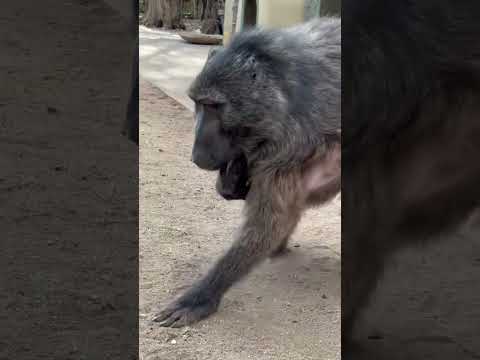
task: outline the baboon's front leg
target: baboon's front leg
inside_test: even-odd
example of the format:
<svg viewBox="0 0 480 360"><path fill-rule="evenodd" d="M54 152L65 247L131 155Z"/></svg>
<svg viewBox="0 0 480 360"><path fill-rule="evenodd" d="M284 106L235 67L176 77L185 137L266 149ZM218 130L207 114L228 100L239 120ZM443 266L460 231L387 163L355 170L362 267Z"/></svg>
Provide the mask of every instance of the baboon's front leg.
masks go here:
<svg viewBox="0 0 480 360"><path fill-rule="evenodd" d="M294 198L291 194L284 194L282 188L278 188L273 184L267 188L264 183L256 188L254 184L246 200L246 219L238 234L232 247L227 251L207 274L178 299L169 305L157 315L154 321L159 322L161 326L179 327L196 322L208 316L216 311L223 295L233 284L245 275L258 263L269 255L273 251L278 248L282 241L290 236L299 220L301 211L293 204Z"/></svg>

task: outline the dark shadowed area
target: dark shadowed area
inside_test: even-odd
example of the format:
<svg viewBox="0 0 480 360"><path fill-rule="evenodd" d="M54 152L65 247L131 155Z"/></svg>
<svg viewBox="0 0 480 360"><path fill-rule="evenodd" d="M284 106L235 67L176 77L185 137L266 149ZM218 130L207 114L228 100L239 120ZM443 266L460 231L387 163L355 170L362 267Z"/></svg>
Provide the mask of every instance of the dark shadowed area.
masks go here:
<svg viewBox="0 0 480 360"><path fill-rule="evenodd" d="M3 4L0 19L0 82L2 86L0 93L0 161L2 172L0 179L0 218L2 237L0 288L0 359L137 359L138 329L137 315L138 301L138 180L138 147L120 135L125 117L130 85L132 53L135 49L127 22L103 2L74 0L60 1L47 0L39 2L9 1Z"/></svg>

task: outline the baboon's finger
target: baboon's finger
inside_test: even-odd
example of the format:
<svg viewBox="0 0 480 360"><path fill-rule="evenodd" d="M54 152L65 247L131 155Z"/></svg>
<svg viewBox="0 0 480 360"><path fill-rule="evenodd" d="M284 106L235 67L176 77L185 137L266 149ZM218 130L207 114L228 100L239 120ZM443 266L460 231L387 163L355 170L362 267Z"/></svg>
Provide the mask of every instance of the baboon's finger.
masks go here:
<svg viewBox="0 0 480 360"><path fill-rule="evenodd" d="M158 323L161 327L172 327L176 328L185 326L199 321L216 311L216 306L210 302L202 303L190 305L186 305L179 303L173 305L160 312L154 319L153 321Z"/></svg>

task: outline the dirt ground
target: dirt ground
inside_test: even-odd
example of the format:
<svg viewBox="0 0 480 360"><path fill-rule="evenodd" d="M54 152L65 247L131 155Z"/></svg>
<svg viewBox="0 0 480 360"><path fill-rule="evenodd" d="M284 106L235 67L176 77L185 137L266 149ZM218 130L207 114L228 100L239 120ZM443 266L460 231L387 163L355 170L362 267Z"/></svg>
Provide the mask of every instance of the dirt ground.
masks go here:
<svg viewBox="0 0 480 360"><path fill-rule="evenodd" d="M2 233L0 296L0 359L132 359L137 341L137 295L132 285L137 283L137 167L137 146L120 135L129 95L130 60L135 50L127 22L101 1L46 0L41 2L9 1L3 4L0 20L0 82L2 86L0 93L0 168L2 172L0 179L0 226Z"/></svg>
<svg viewBox="0 0 480 360"><path fill-rule="evenodd" d="M248 359L263 360L305 360L340 359L340 199L336 200L328 206L308 212L290 242L291 251L286 256L265 262L227 293L217 314L191 327L180 329L165 329L151 321L159 307L170 300L205 272L214 261L232 243L232 232L239 223L242 201L227 202L221 199L214 191L215 174L198 169L189 159L193 136L193 117L191 112L142 79L140 89L140 357L146 360L244 360Z"/></svg>

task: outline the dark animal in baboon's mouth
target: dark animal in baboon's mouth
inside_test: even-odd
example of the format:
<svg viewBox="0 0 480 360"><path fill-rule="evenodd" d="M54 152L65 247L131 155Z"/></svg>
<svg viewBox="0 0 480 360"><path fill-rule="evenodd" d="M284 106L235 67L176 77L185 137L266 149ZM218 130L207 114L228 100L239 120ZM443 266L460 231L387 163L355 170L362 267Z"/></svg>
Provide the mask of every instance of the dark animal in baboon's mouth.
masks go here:
<svg viewBox="0 0 480 360"><path fill-rule="evenodd" d="M230 161L219 170L219 174L217 178L216 189L219 194L227 200L245 200L246 197L250 189L248 165L246 157L242 154L241 155Z"/></svg>

